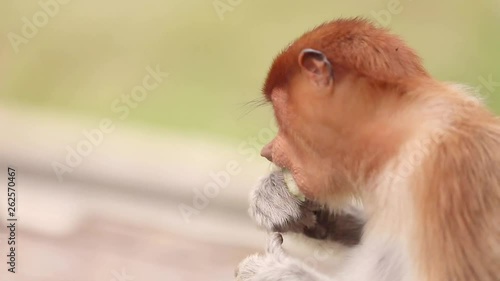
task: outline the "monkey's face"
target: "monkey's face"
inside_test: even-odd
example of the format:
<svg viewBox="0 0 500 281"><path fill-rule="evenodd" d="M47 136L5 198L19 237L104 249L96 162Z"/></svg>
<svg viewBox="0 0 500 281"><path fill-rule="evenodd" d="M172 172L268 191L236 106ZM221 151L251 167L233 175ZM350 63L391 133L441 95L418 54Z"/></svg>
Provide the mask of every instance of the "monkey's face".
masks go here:
<svg viewBox="0 0 500 281"><path fill-rule="evenodd" d="M356 113L347 111L341 105L349 104L350 100L348 93L354 90L345 75L335 71L323 55L317 51L309 50L304 50L298 59L301 66L301 72L294 76L285 88L274 89L270 97L279 127L279 132L275 139L263 149L261 154L277 165L289 169L301 191L309 198L323 198L325 194L331 194L331 189L336 183L343 181L342 177L346 177L344 170L344 148L350 145L348 139L342 139L350 133L346 132L355 128L344 127L344 122ZM336 196L349 193L346 185L336 187ZM336 80L338 76L343 76L342 81ZM358 110L357 106L352 106L351 110ZM349 120L349 124L355 124L354 120Z"/></svg>
<svg viewBox="0 0 500 281"><path fill-rule="evenodd" d="M339 20L321 26L303 35L275 58L267 77L263 90L267 99L272 102L279 128L279 132L275 140L264 148L262 154L279 166L287 168L292 172L299 188L309 198L335 197L341 200L362 191L356 190L375 177L381 169L397 152L400 146L411 133L411 123L418 119L418 114L413 117L407 111L404 115L405 102L415 103L410 96L403 95L429 80L429 76L421 64L417 55L398 38L364 20Z"/></svg>
<svg viewBox="0 0 500 281"><path fill-rule="evenodd" d="M397 111L401 102L398 94L390 91L366 77L348 69L332 65L322 53L314 50L306 49L299 54L298 61L301 70L290 78L285 86L273 89L269 98L272 103L279 128L278 134L272 142L264 148L262 154L278 166L286 168L291 171L299 189L311 200L335 200L338 205L344 203L353 196L359 195L359 185L378 171L383 164L397 152L399 146L409 134L403 129L396 127L400 124L410 124L410 120L395 119L393 113Z"/></svg>

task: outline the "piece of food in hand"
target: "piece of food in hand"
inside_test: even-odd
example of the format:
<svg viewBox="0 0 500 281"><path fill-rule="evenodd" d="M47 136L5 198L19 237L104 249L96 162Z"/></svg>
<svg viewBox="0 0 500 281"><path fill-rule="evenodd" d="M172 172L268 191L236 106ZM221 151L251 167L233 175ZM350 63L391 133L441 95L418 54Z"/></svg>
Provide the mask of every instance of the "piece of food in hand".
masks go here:
<svg viewBox="0 0 500 281"><path fill-rule="evenodd" d="M287 187L291 194L292 194L300 200L304 202L306 199L303 193L299 190L298 186L293 177L291 172L287 169L283 169L282 173L283 173L285 183Z"/></svg>
<svg viewBox="0 0 500 281"><path fill-rule="evenodd" d="M298 199L303 202L307 201L304 195L299 189L297 183L296 183L290 170L276 166L276 165L272 164L271 171L279 171L282 173L284 180L285 185L292 195L293 195Z"/></svg>
<svg viewBox="0 0 500 281"><path fill-rule="evenodd" d="M261 179L258 185L255 186L249 196L250 202L249 215L256 221L258 225L269 231L288 232L288 231L297 232L302 232L305 227L312 227L315 223L315 217L313 212L306 200L302 201L290 192L285 182L284 176L281 168L277 167L267 176Z"/></svg>

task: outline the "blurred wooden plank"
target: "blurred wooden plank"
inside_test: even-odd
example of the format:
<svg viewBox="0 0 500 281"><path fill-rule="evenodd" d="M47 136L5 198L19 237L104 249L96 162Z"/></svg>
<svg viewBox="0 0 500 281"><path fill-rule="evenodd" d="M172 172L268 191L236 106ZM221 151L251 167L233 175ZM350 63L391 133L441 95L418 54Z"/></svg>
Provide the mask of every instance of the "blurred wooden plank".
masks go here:
<svg viewBox="0 0 500 281"><path fill-rule="evenodd" d="M134 281L177 280L181 281L202 280L233 280L234 267L248 254L257 251L256 249L204 242L151 228L139 227L132 225L97 219L84 224L77 233L63 238L56 238L25 232L19 233L18 268L13 281L87 281L92 280L101 281ZM7 275L3 267L0 271L0 280L7 280L12 274Z"/></svg>

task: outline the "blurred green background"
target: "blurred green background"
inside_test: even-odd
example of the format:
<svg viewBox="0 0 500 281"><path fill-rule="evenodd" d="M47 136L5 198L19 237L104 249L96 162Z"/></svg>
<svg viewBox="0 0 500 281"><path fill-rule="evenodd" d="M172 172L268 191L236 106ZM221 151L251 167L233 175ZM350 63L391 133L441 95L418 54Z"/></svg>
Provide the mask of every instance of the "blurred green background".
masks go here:
<svg viewBox="0 0 500 281"><path fill-rule="evenodd" d="M124 1L70 0L28 43L19 45L19 53L15 54L7 36L2 36L0 102L66 112L72 115L109 116L111 102L140 82L148 65L159 65L162 70L170 74L169 78L132 112L126 122L133 126L146 126L183 132L201 132L223 137L240 138L253 134L269 120L271 113L269 108L256 110L246 114L253 106L244 104L260 97L260 88L272 59L287 43L321 22L343 16L362 16L373 19L380 10L387 10L388 1L220 1L188 1L172 0ZM393 14L388 25L394 32L402 36L422 57L427 68L439 79L455 81L477 86L479 76L492 75L494 81L500 81L500 39L499 32L500 16L498 0L473 1L420 1L400 0L398 6L399 14ZM22 17L30 17L41 8L36 1L3 1L0 5L0 33L21 33ZM220 18L214 6L230 8ZM500 104L496 94L489 101L496 110Z"/></svg>

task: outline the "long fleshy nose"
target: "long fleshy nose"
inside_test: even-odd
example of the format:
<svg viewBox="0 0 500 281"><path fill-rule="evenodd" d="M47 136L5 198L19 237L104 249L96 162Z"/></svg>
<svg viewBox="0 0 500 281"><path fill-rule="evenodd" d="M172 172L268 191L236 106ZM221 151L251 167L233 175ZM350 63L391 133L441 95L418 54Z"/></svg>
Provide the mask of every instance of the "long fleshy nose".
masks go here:
<svg viewBox="0 0 500 281"><path fill-rule="evenodd" d="M272 146L273 148L272 142L270 142L264 146L261 151L261 156L266 158L267 159L272 162Z"/></svg>

